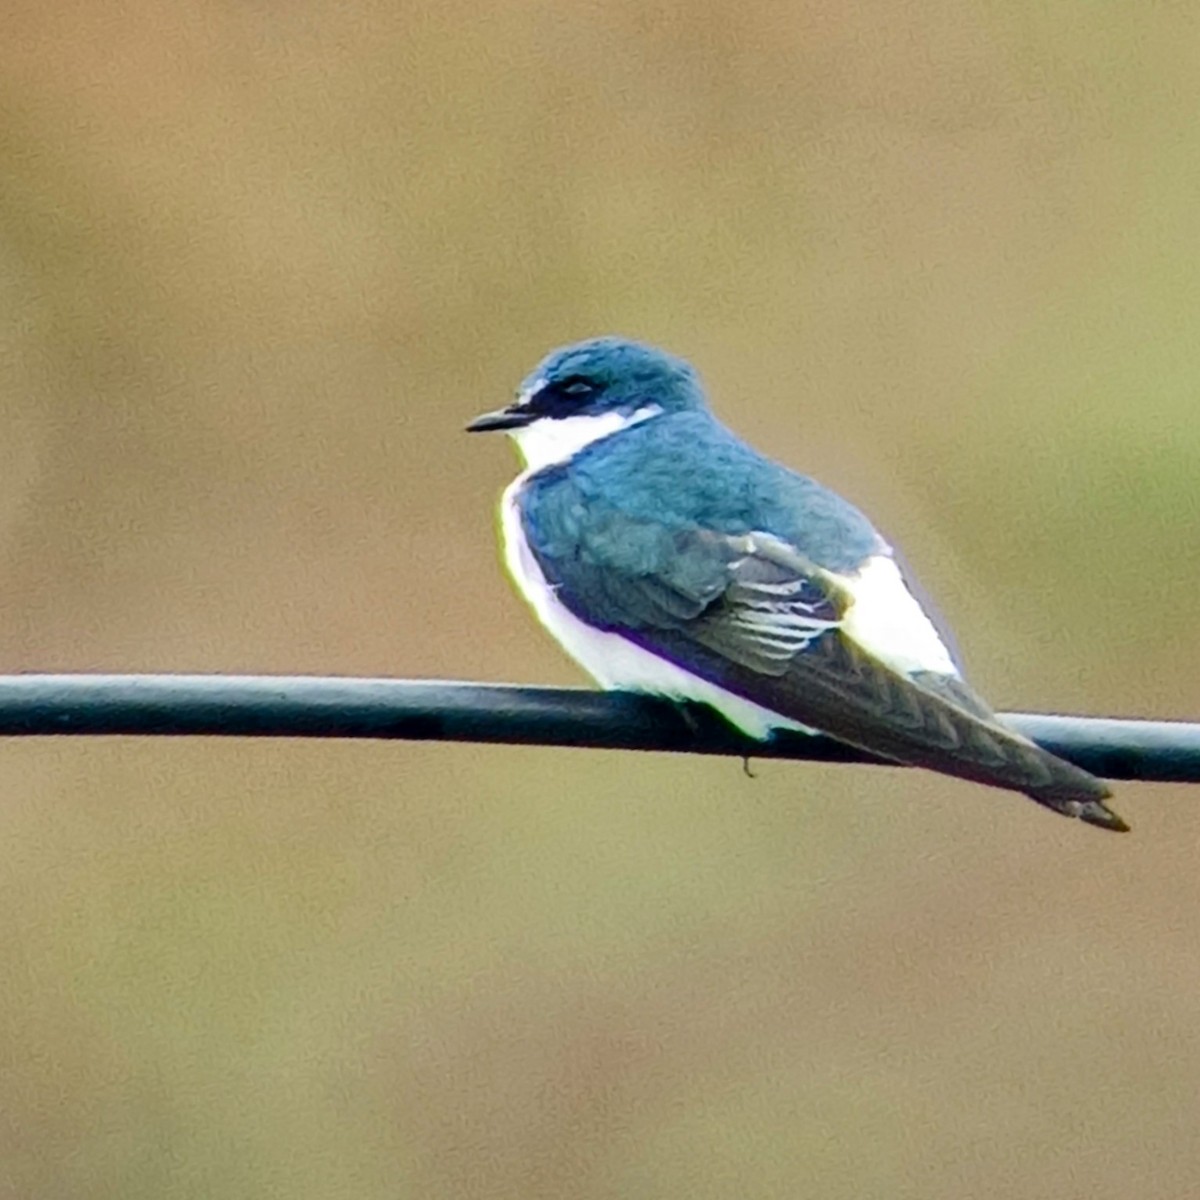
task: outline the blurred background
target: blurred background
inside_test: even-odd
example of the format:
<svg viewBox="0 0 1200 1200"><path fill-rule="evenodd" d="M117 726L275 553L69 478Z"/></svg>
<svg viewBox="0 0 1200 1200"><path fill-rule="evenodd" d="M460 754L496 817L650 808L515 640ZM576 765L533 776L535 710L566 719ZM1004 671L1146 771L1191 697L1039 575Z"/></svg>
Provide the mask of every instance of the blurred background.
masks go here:
<svg viewBox="0 0 1200 1200"><path fill-rule="evenodd" d="M974 683L1001 708L1185 718L1199 716L1200 18L1185 4L1003 3L457 3L9 0L0 54L0 670L362 673L571 684L583 682L510 591L495 556L493 502L517 466L505 443L460 435L553 345L598 332L638 335L694 359L735 429L856 500L902 546L960 638ZM909 771L767 763L748 781L737 762L528 748L103 739L5 742L0 771L0 1197L922 1197L1187 1197L1200 1173L1194 1104L1200 1079L1200 791L1123 785L1116 803L1135 833L1108 837L1001 793Z"/></svg>

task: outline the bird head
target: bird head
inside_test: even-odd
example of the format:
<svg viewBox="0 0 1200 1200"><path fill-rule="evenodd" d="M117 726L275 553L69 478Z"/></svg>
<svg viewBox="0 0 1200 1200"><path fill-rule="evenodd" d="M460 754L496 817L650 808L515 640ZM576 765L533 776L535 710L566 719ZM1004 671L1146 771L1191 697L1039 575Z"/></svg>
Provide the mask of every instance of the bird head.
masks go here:
<svg viewBox="0 0 1200 1200"><path fill-rule="evenodd" d="M698 375L687 362L652 346L612 335L589 339L554 350L541 361L521 384L511 405L476 418L466 428L473 432L503 430L514 436L530 468L564 460L593 441L660 414L705 407L704 396Z"/></svg>

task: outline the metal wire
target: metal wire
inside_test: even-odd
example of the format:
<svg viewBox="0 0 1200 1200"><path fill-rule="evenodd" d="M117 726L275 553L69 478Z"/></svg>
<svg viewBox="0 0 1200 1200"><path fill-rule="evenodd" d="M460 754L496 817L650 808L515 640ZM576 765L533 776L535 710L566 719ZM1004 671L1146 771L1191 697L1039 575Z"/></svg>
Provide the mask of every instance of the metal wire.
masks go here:
<svg viewBox="0 0 1200 1200"><path fill-rule="evenodd" d="M765 744L738 735L709 709L623 693L441 681L288 676L157 675L0 675L0 736L116 735L353 738L472 742L678 752L836 762L881 762L831 739L781 731ZM1200 782L1200 724L1025 714L1007 714L1010 724L1049 750L1109 779Z"/></svg>

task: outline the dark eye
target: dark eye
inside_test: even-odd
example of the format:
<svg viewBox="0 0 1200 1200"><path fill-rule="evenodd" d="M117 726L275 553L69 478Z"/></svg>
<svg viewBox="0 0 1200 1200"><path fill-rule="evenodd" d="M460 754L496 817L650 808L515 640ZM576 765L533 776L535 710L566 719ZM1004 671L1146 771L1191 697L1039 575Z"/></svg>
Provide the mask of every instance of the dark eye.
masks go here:
<svg viewBox="0 0 1200 1200"><path fill-rule="evenodd" d="M596 391L596 386L590 381L581 377L574 377L563 382L560 389L564 394L575 397L581 397L589 395Z"/></svg>

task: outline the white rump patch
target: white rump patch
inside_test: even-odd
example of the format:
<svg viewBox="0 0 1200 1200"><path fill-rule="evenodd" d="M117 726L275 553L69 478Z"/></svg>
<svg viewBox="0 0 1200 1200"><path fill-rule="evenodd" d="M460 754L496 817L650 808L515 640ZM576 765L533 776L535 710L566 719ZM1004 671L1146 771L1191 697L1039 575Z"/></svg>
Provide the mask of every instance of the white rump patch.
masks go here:
<svg viewBox="0 0 1200 1200"><path fill-rule="evenodd" d="M842 621L842 632L887 665L904 674L926 671L958 677L959 673L949 651L932 623L906 585L895 561L886 555L872 556L854 575L836 575L855 599Z"/></svg>

